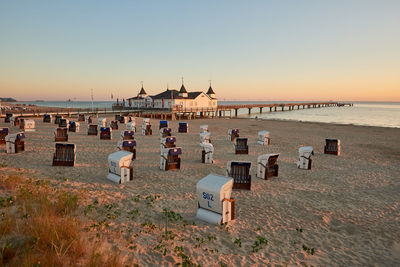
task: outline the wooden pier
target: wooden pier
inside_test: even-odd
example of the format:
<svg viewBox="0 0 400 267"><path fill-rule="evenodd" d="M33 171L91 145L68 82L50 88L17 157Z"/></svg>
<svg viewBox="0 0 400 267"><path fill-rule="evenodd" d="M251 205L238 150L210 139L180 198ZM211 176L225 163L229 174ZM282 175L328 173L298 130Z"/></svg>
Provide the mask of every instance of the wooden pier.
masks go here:
<svg viewBox="0 0 400 267"><path fill-rule="evenodd" d="M169 119L173 120L203 118L232 118L233 116L237 117L239 109L247 109L249 116L255 110L259 112L260 114L264 112L290 111L304 109L330 107L354 106L352 103L332 102L308 102L306 103L283 103L261 104L248 104L226 105L219 105L215 108L184 108L180 106L175 106L171 109L93 109L76 109L70 110L66 109L62 109L58 111L43 113L45 112L23 112L9 111L16 116L27 117L43 116L43 114L64 115L71 117L77 116L80 114L89 114L97 116L102 115L114 115L112 114L130 115L138 117L147 117L157 119ZM0 117L5 117L5 113L2 113Z"/></svg>

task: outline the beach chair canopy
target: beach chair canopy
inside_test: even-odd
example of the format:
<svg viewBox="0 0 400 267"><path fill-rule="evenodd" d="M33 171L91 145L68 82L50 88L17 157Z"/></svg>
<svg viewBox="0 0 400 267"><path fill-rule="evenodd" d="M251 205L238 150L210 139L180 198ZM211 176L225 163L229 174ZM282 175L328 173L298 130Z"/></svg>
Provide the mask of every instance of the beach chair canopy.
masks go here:
<svg viewBox="0 0 400 267"><path fill-rule="evenodd" d="M264 154L259 156L257 160L257 162L262 164L268 167L270 167L276 164L277 161L280 154L278 153L273 153L269 154Z"/></svg>
<svg viewBox="0 0 400 267"><path fill-rule="evenodd" d="M101 127L100 130L102 132L110 132L113 130L109 127Z"/></svg>
<svg viewBox="0 0 400 267"><path fill-rule="evenodd" d="M0 134L5 135L3 134L7 135L9 132L9 128L5 127L6 128L0 128Z"/></svg>
<svg viewBox="0 0 400 267"><path fill-rule="evenodd" d="M313 147L309 146L305 147L300 147L299 150L299 155L300 157L304 157L308 158L312 155L314 155Z"/></svg>
<svg viewBox="0 0 400 267"><path fill-rule="evenodd" d="M122 150L113 153L108 156L109 170L113 173L119 175L121 174L121 168L124 167L128 167L131 165L132 161L133 153Z"/></svg>
<svg viewBox="0 0 400 267"><path fill-rule="evenodd" d="M201 143L208 142L210 141L211 137L211 133L209 132L203 132L201 133L200 134L200 141Z"/></svg>
<svg viewBox="0 0 400 267"><path fill-rule="evenodd" d="M222 212L222 199L230 199L232 191L233 183L233 179L229 177L222 176L214 174L209 174L198 182L196 186L196 192L198 197L198 201L199 207L221 214Z"/></svg>
<svg viewBox="0 0 400 267"><path fill-rule="evenodd" d="M175 143L176 141L176 137L174 136L168 136L170 137L166 137L162 139L163 144L170 143Z"/></svg>
<svg viewBox="0 0 400 267"><path fill-rule="evenodd" d="M173 148L168 148L168 155L174 156L175 155L181 155L182 153L182 151L181 147L175 147Z"/></svg>
<svg viewBox="0 0 400 267"><path fill-rule="evenodd" d="M202 143L201 146L205 151L206 152L214 152L214 146L210 143Z"/></svg>
<svg viewBox="0 0 400 267"><path fill-rule="evenodd" d="M163 127L165 128L161 128L160 130L160 133L171 133L172 129L171 131L171 128Z"/></svg>
<svg viewBox="0 0 400 267"><path fill-rule="evenodd" d="M179 122L179 127L187 127L187 123L185 122Z"/></svg>
<svg viewBox="0 0 400 267"><path fill-rule="evenodd" d="M159 125L160 129L166 127L168 127L168 121L164 120L161 120Z"/></svg>
<svg viewBox="0 0 400 267"><path fill-rule="evenodd" d="M122 142L122 147L136 147L136 140L130 140L132 141L126 140Z"/></svg>
<svg viewBox="0 0 400 267"><path fill-rule="evenodd" d="M200 125L200 133L207 132L208 132L208 125Z"/></svg>

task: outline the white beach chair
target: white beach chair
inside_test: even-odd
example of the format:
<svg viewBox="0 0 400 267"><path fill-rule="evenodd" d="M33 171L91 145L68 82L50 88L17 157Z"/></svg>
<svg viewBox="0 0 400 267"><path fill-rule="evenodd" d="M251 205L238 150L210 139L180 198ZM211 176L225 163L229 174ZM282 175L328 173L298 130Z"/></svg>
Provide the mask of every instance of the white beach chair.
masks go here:
<svg viewBox="0 0 400 267"><path fill-rule="evenodd" d="M202 150L202 163L211 164L213 163L213 158L214 148L212 144L210 143L202 143L201 145L203 149Z"/></svg>
<svg viewBox="0 0 400 267"><path fill-rule="evenodd" d="M258 132L258 136L257 143L263 145L269 145L270 143L270 135L269 131L263 130Z"/></svg>
<svg viewBox="0 0 400 267"><path fill-rule="evenodd" d="M101 127L106 127L107 125L107 119L105 118L98 118L98 126Z"/></svg>
<svg viewBox="0 0 400 267"><path fill-rule="evenodd" d="M36 131L35 128L35 121L30 119L24 119L23 124L23 128L25 132L31 132Z"/></svg>
<svg viewBox="0 0 400 267"><path fill-rule="evenodd" d="M226 177L213 174L209 174L198 182L196 186L196 191L198 198L198 203L197 218L203 221L213 224L223 224L235 219L235 204L234 206L235 200L231 198L232 189L233 185L233 179L229 177Z"/></svg>
<svg viewBox="0 0 400 267"><path fill-rule="evenodd" d="M301 169L311 169L311 167L312 161L311 156L314 155L313 147L309 146L307 147L300 147L299 150L299 158L297 163L297 167Z"/></svg>
<svg viewBox="0 0 400 267"><path fill-rule="evenodd" d="M160 169L163 170L168 171L166 170L180 169L181 162L181 158L179 157L182 153L182 151L181 147L173 147L171 148L162 148L161 150L160 163Z"/></svg>
<svg viewBox="0 0 400 267"><path fill-rule="evenodd" d="M264 154L259 156L257 160L257 177L261 179L265 179L265 180L271 177L278 176L279 167L277 163L277 160L280 154L279 153L275 153L273 154Z"/></svg>
<svg viewBox="0 0 400 267"><path fill-rule="evenodd" d="M19 126L20 120L18 116L13 116L11 117L10 118L10 122L11 126Z"/></svg>
<svg viewBox="0 0 400 267"><path fill-rule="evenodd" d="M93 122L92 116L86 115L85 118L85 123L90 124L94 123Z"/></svg>
<svg viewBox="0 0 400 267"><path fill-rule="evenodd" d="M200 133L207 132L208 132L208 125L200 125Z"/></svg>
<svg viewBox="0 0 400 267"><path fill-rule="evenodd" d="M5 137L6 147L6 153L11 154L18 153L24 151L24 142L25 136L23 132L18 132L20 133L9 134Z"/></svg>
<svg viewBox="0 0 400 267"><path fill-rule="evenodd" d="M211 143L211 133L209 132L204 132L200 133L200 145L202 145L204 143Z"/></svg>
<svg viewBox="0 0 400 267"><path fill-rule="evenodd" d="M228 129L228 140L230 141L234 141L235 139L235 138L239 137L239 129L235 128L233 129Z"/></svg>
<svg viewBox="0 0 400 267"><path fill-rule="evenodd" d="M108 174L107 178L112 181L121 184L128 181L133 180L133 168L132 163L133 153L121 150L113 153L108 156L108 161L109 167Z"/></svg>

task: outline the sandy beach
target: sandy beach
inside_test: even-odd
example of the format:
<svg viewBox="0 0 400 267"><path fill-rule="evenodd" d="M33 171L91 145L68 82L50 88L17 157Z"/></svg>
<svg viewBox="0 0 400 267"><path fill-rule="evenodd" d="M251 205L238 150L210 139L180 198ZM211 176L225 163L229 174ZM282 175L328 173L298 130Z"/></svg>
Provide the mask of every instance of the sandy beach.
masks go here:
<svg viewBox="0 0 400 267"><path fill-rule="evenodd" d="M69 142L77 145L76 167L52 167L52 158L55 148L53 132L55 123L43 123L41 118L35 118L36 132L26 132L25 152L17 154L5 154L4 145L0 146L0 172L7 174L23 173L30 177L54 181L58 186L68 188L83 195L80 205L85 215L85 228L90 238L101 240L103 249L113 248L120 250L122 259L129 265L136 263L141 266L172 265L183 262L185 254L191 262L205 266L262 266L266 264L295 266L304 264L316 266L395 266L400 264L400 129L314 123L244 119L209 119L189 120L189 133L177 133L178 121L169 121L169 126L183 151L181 169L177 171L163 171L159 169L160 151L158 127L160 120L151 120L153 136L142 136L139 131L134 135L137 142L137 158L134 164L134 180L120 186L106 179L108 169L107 156L116 151L120 133L126 127L119 123L119 130L113 131L113 140L100 140L98 136L87 136L87 123L82 123L78 133L69 132ZM230 160L247 160L252 162L252 190L234 190L232 196L236 201L236 219L225 226L211 225L196 219L197 200L195 183L210 173L225 175L226 162ZM256 165L258 156L266 153L279 153L279 177L268 180L256 179ZM215 149L213 165L201 164L201 148L199 144L199 126L207 123ZM240 128L240 137L248 137L249 155L235 155L233 143L227 140L227 128ZM295 167L300 146L313 146L315 153L311 170L301 170ZM339 138L342 144L341 157L323 154L325 138ZM271 143L268 147L257 144L257 134L261 130L269 130L271 135ZM165 237L163 209L169 210L168 233ZM9 127L12 133L19 131L18 127L12 127L2 119L0 127ZM269 240L267 244L254 244L260 237ZM137 129L141 128L142 118L136 118Z"/></svg>

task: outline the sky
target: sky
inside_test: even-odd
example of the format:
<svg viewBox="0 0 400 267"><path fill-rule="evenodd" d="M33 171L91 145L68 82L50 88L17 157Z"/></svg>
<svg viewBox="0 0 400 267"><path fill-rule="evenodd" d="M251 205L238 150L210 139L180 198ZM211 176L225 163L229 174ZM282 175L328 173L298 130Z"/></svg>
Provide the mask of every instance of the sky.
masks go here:
<svg viewBox="0 0 400 267"><path fill-rule="evenodd" d="M143 80L144 87L148 94L156 94L166 89L180 89L182 76L187 91L207 91L210 79L218 100L293 100L382 101L400 101L400 0L346 0L324 1L317 0L241 1L183 1L107 1L1 0L0 5L0 97L13 97L19 100L89 100L92 88L95 100L111 100L111 94L121 99L136 96Z"/></svg>

